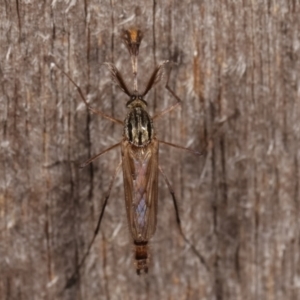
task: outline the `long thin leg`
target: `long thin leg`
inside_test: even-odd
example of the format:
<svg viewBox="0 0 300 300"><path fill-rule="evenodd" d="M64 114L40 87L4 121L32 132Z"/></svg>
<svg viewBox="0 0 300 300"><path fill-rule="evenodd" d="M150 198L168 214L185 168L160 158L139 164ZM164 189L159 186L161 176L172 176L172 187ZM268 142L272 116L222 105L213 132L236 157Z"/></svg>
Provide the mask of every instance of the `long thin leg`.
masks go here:
<svg viewBox="0 0 300 300"><path fill-rule="evenodd" d="M166 109L156 114L152 117L153 120L157 119L168 113L172 111L181 105L181 103L177 102L178 103L174 104Z"/></svg>
<svg viewBox="0 0 300 300"><path fill-rule="evenodd" d="M177 101L178 102L172 105L166 109L154 115L152 119L157 119L168 113L172 111L181 105L182 101L181 100L171 88L170 89L169 82L170 76L172 69L169 72L166 85L165 86L165 87Z"/></svg>
<svg viewBox="0 0 300 300"><path fill-rule="evenodd" d="M187 151L195 155L196 155L200 156L205 154L205 152L202 152L194 150L178 145L168 142L167 142L160 140L159 139L159 143L160 143L170 146L183 150Z"/></svg>
<svg viewBox="0 0 300 300"><path fill-rule="evenodd" d="M70 76L59 67L58 67L56 63L52 63L72 82L72 83L76 88L83 101L88 109L95 114L97 114L115 123L123 125L123 121L120 120L110 116L106 114L99 110L97 110L93 108L90 106L85 98L83 93L81 89Z"/></svg>
<svg viewBox="0 0 300 300"><path fill-rule="evenodd" d="M107 205L110 195L113 184L118 173L120 169L122 161L121 161L116 168L110 183L108 191L105 197L105 199L100 213L95 231L93 237L88 246L87 250L83 256L80 262L76 267L76 270L67 282L65 286L65 289L70 288L76 281L78 277L80 269L85 261L88 255L97 235L99 231L101 222L104 214L105 209Z"/></svg>
<svg viewBox="0 0 300 300"><path fill-rule="evenodd" d="M115 144L112 146L106 149L89 159L80 165L80 168L83 168L105 153L115 148L121 144L121 142L120 142L116 144Z"/></svg>
<svg viewBox="0 0 300 300"><path fill-rule="evenodd" d="M176 222L180 233L184 240L191 248L195 255L199 258L200 262L204 265L207 270L208 270L208 267L203 257L195 247L189 240L185 235L182 230L178 207L176 198L175 193L166 175L162 169L160 165L158 167L169 189L170 194L171 194L174 206L176 217Z"/></svg>

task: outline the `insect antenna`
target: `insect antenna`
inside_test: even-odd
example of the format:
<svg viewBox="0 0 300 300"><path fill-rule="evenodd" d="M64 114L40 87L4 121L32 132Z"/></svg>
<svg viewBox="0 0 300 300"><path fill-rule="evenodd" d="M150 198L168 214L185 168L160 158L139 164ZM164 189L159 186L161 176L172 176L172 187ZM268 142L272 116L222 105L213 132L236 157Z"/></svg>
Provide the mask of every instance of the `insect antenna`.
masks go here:
<svg viewBox="0 0 300 300"><path fill-rule="evenodd" d="M138 67L137 60L139 51L139 47L143 37L143 35L141 31L137 29L130 29L128 30L123 30L122 35L123 40L129 52L131 59L133 75L134 85L134 93L137 94L138 92L138 88L137 75Z"/></svg>
<svg viewBox="0 0 300 300"><path fill-rule="evenodd" d="M167 63L169 63L168 59L156 67L151 76L149 80L145 90L142 94L142 97L144 97L151 89L154 86L158 83L160 82L163 77L165 68L164 68Z"/></svg>
<svg viewBox="0 0 300 300"><path fill-rule="evenodd" d="M121 74L115 65L111 63L105 63L105 65L107 65L111 75L112 81L126 94L130 97L131 95L130 91L129 91Z"/></svg>
<svg viewBox="0 0 300 300"><path fill-rule="evenodd" d="M52 62L51 66L54 66L64 74L76 88L82 100L87 108L93 113L101 116L113 122L118 124L123 125L123 121L120 120L106 114L99 110L97 110L90 106L87 101L79 85L75 83L75 82L71 77L71 76L64 71L54 62Z"/></svg>

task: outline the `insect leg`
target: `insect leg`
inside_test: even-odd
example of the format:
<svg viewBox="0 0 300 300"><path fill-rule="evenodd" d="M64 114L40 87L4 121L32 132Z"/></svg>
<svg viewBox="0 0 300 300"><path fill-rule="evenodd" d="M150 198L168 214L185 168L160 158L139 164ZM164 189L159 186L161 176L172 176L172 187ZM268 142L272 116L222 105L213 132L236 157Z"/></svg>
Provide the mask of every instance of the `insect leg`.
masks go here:
<svg viewBox="0 0 300 300"><path fill-rule="evenodd" d="M153 120L156 119L157 119L168 113L172 111L181 105L182 101L181 100L171 88L170 89L169 82L170 76L172 69L171 69L168 74L167 82L165 86L165 87L177 101L178 102L172 105L166 109L158 113L153 116Z"/></svg>
<svg viewBox="0 0 300 300"><path fill-rule="evenodd" d="M83 93L79 85L77 85L73 79L70 76L54 63L55 66L67 77L76 88L80 96L88 109L93 113L101 116L115 123L123 125L123 121L120 120L106 114L99 110L97 110L93 108L90 106L85 98Z"/></svg>
<svg viewBox="0 0 300 300"><path fill-rule="evenodd" d="M159 143L160 143L170 146L183 150L187 151L195 155L196 155L200 156L205 154L207 152L205 151L198 151L194 150L178 145L168 142L160 140L159 139Z"/></svg>
<svg viewBox="0 0 300 300"><path fill-rule="evenodd" d="M116 144L115 144L112 146L102 151L96 155L86 161L80 165L80 168L83 168L92 162L103 154L115 148L121 144L121 142L120 142Z"/></svg>
<svg viewBox="0 0 300 300"><path fill-rule="evenodd" d="M108 191L105 197L98 220L97 225L92 238L88 246L87 250L83 256L80 262L76 267L76 270L66 283L65 288L66 289L70 288L76 281L78 278L80 269L85 261L88 255L97 235L99 231L101 222L103 217L106 206L108 202L113 184L118 173L120 169L122 161L121 161L115 170L110 183L109 186Z"/></svg>
<svg viewBox="0 0 300 300"><path fill-rule="evenodd" d="M204 265L207 270L208 270L208 267L203 257L195 247L184 234L181 226L181 222L179 214L178 206L176 198L175 193L166 175L162 169L160 165L158 167L160 172L162 175L168 187L170 193L172 197L173 202L176 216L176 222L180 233L185 242L190 246L195 255L199 258L200 262Z"/></svg>

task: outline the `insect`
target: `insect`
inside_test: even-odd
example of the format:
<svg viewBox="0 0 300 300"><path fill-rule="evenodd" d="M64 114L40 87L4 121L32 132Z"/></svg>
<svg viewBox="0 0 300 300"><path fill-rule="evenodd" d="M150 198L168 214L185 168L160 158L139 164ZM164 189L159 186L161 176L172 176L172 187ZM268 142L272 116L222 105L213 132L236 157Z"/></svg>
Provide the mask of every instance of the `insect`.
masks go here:
<svg viewBox="0 0 300 300"><path fill-rule="evenodd" d="M147 111L147 103L144 98L152 88L162 80L165 65L169 61L165 61L156 67L151 76L145 89L141 94L138 90L138 83L137 79L138 69L138 65L137 60L139 52L139 47L143 37L142 32L136 28L122 31L122 38L127 48L130 55L133 75L133 92L128 89L124 80L118 69L113 64L107 63L113 82L127 95L129 99L126 105L128 112L124 122L91 107L87 102L81 89L73 80L70 76L59 68L69 79L77 89L84 103L90 111L103 117L124 127L123 140L99 153L85 162L82 167L87 165L105 153L117 147L121 147L122 159L115 171L109 186L108 192L105 198L94 234L88 248L77 267L77 273L84 262L90 250L99 231L102 218L109 198L113 183L122 165L127 217L130 232L135 250L134 259L137 274L148 273L149 261L148 244L156 229L158 206L158 181L159 173L161 173L171 193L175 210L177 223L180 233L184 239L191 247L194 253L198 256L202 263L204 263L202 256L188 240L181 229L180 220L176 198L170 183L158 162L159 144L161 143L181 149L189 151L199 156L203 153L157 139L153 124L153 120L157 119L178 107L181 103L180 99L168 85L169 75L167 78L166 88L172 96L176 99L176 103L151 117Z"/></svg>

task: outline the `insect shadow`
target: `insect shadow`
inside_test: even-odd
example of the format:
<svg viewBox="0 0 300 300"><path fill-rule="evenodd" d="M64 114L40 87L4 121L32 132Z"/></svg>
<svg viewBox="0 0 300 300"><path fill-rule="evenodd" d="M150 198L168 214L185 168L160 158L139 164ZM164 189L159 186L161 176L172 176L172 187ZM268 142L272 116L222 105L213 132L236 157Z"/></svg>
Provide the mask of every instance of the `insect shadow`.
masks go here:
<svg viewBox="0 0 300 300"><path fill-rule="evenodd" d="M129 111L124 122L95 109L89 105L81 89L70 76L55 64L58 69L72 82L86 106L91 112L123 126L123 139L119 142L106 149L84 162L80 167L85 167L105 153L117 147L121 147L122 158L115 170L109 185L93 236L85 253L78 264L74 273L67 282L65 288L71 287L77 280L79 272L87 257L99 231L101 223L115 179L122 165L127 217L129 228L135 249L135 265L137 274L147 273L149 264L148 244L156 229L158 197L158 177L160 172L167 185L172 198L176 216L176 221L180 234L204 266L208 268L201 254L188 239L182 230L176 197L173 189L168 179L158 161L159 144L163 144L191 152L196 155L203 155L203 153L157 139L153 125L153 121L172 111L181 105L181 100L169 86L169 79L171 70L168 74L165 87L172 96L176 99L176 103L151 117L147 111L147 103L144 98L153 87L161 81L164 72L164 68L168 61L163 62L155 68L143 92L139 94L137 81L138 65L137 60L139 52L139 47L143 37L142 32L137 29L122 30L122 38L130 54L133 76L133 92L128 89L122 76L116 66L110 63L106 63L110 72L113 81L129 98L126 106Z"/></svg>

